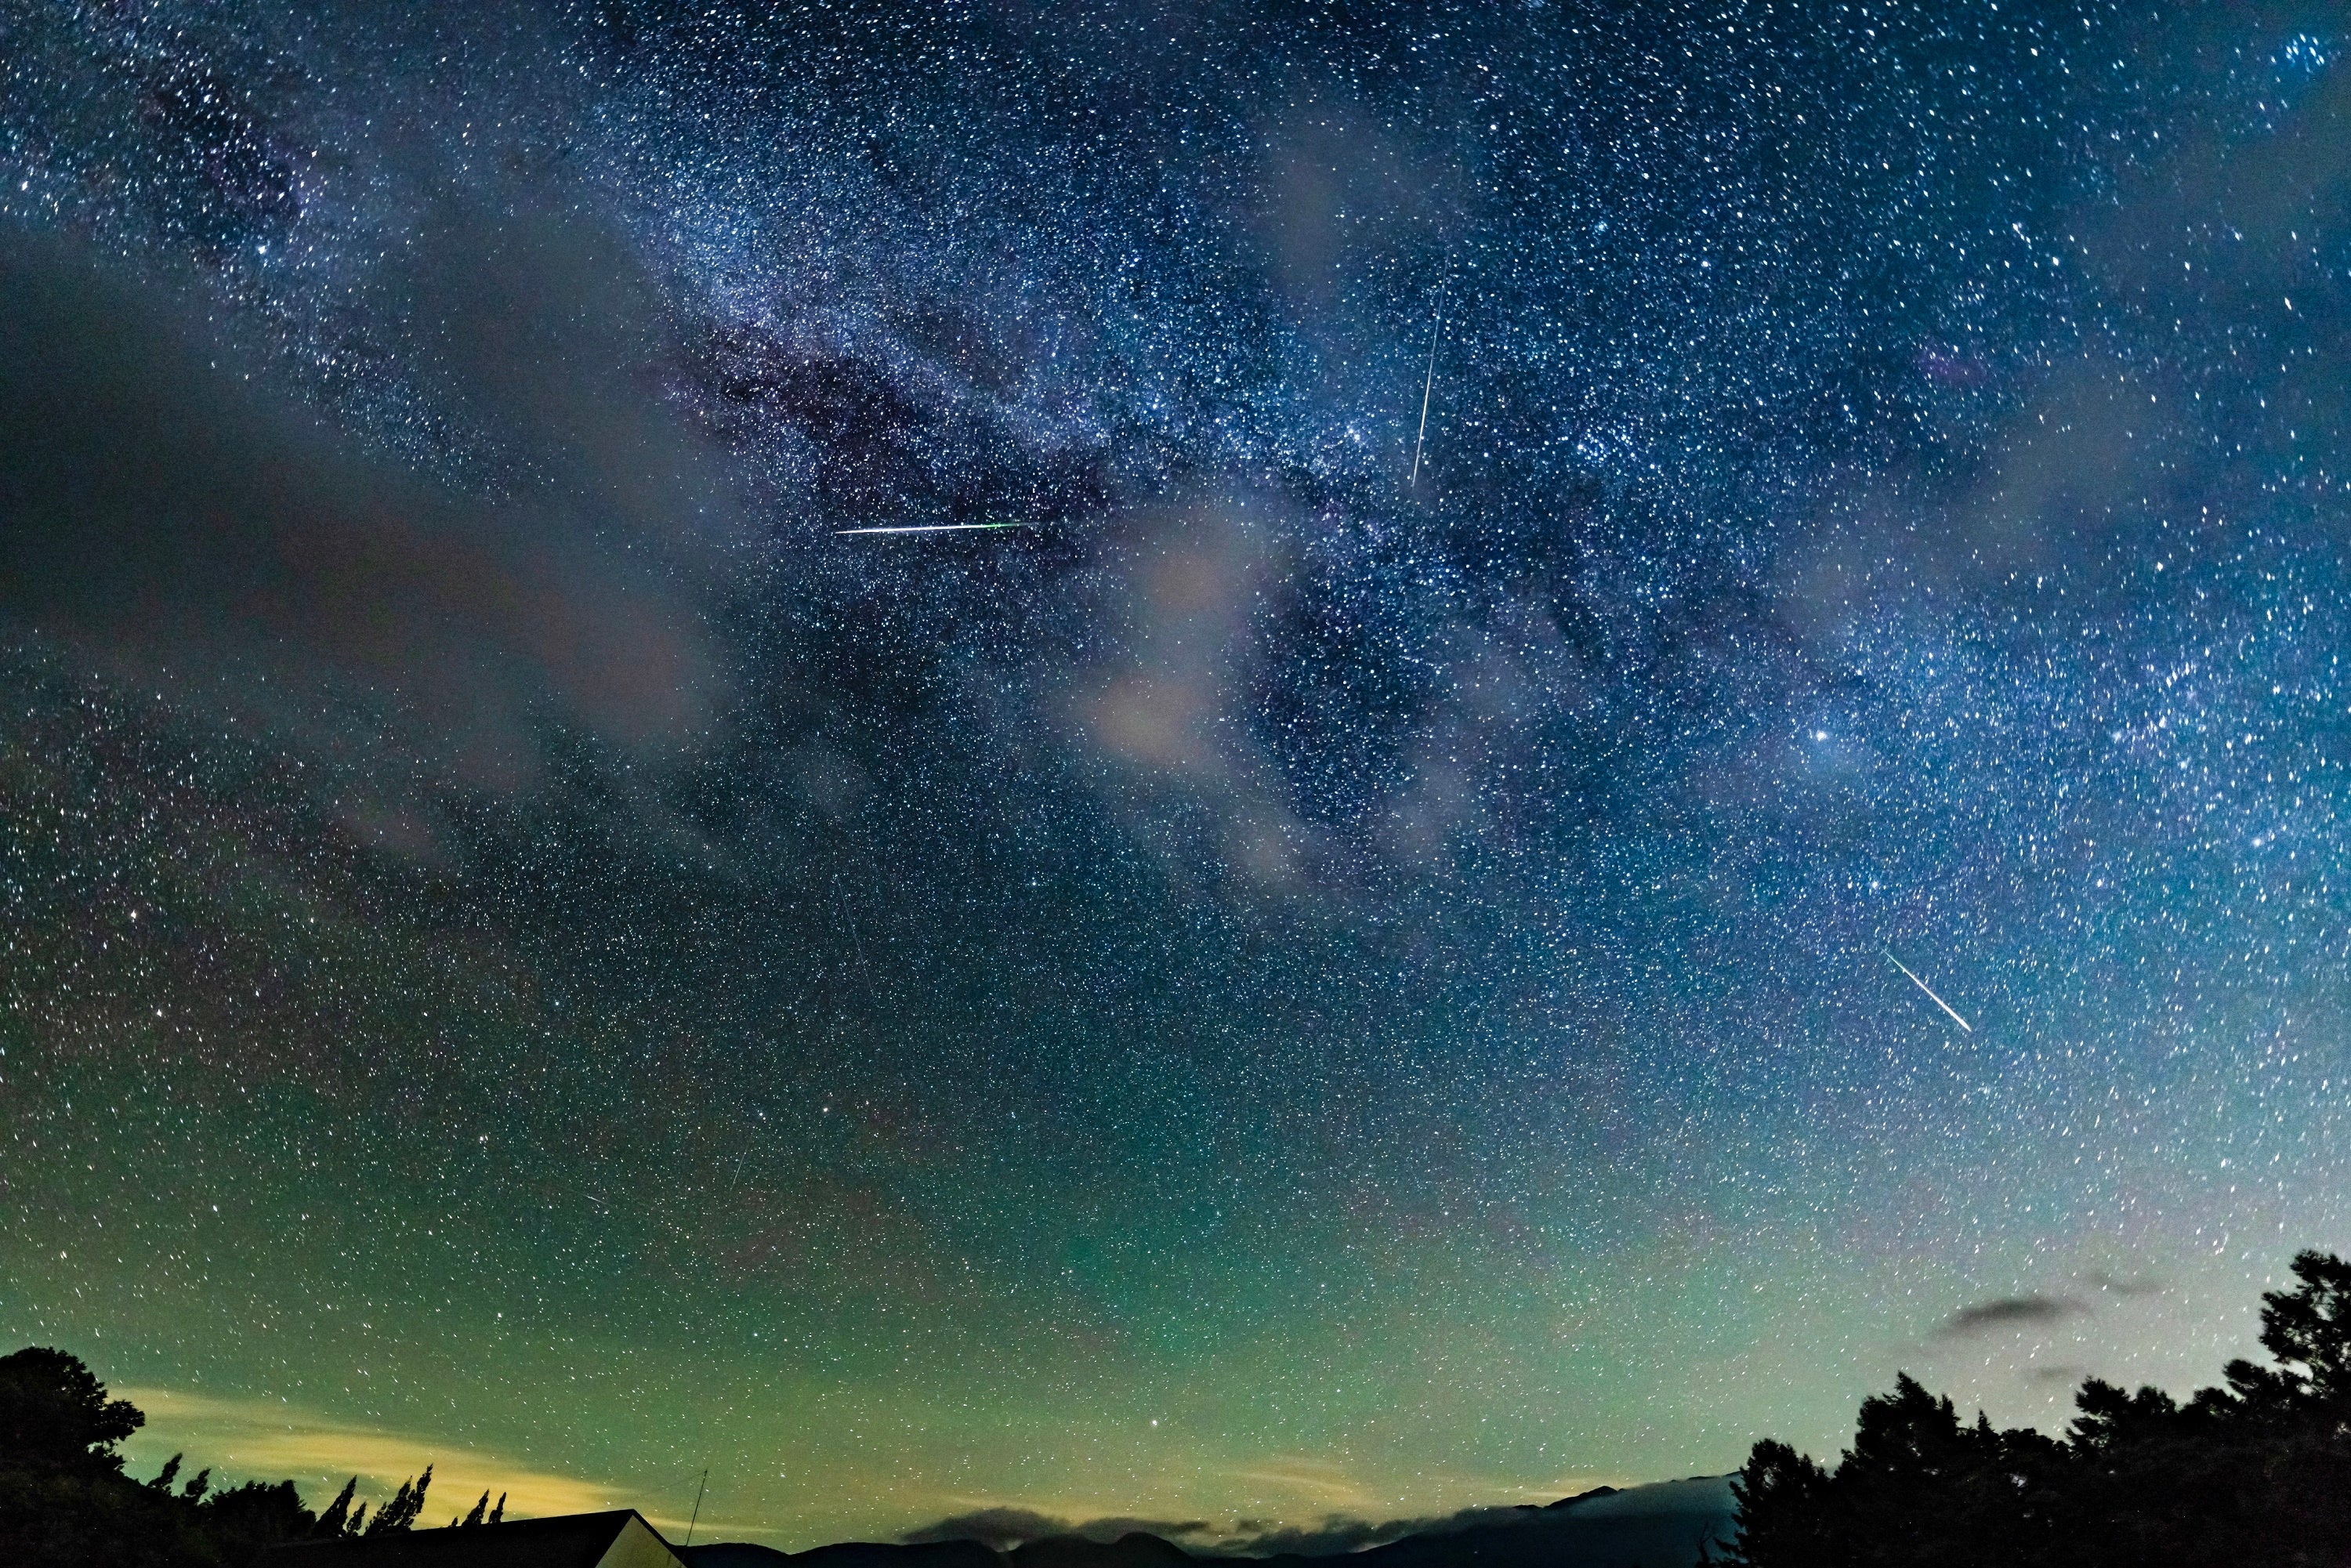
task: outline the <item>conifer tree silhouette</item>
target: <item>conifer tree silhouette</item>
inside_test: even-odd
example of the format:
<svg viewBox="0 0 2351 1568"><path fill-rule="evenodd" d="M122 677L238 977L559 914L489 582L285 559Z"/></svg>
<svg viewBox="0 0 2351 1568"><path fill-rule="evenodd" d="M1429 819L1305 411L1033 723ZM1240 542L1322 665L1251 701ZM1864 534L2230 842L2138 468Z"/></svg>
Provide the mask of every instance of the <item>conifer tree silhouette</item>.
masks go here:
<svg viewBox="0 0 2351 1568"><path fill-rule="evenodd" d="M421 1476L402 1482L392 1500L378 1510L374 1520L367 1526L364 1533L371 1535L410 1530L422 1511L432 1477L432 1467L428 1465Z"/></svg>
<svg viewBox="0 0 2351 1568"><path fill-rule="evenodd" d="M2246 1564L2341 1563L2351 1531L2351 1262L2308 1250L2293 1260L2294 1287L2263 1295L2262 1341L2276 1365L2233 1360L2224 1370L2225 1387L2202 1388L2184 1404L2153 1386L2131 1392L2093 1377L2076 1394L2077 1416L2063 1440L2028 1429L1997 1431L1980 1413L1971 1426L1907 1375L1860 1407L1853 1446L1830 1470L1775 1439L1758 1442L1733 1485L1738 1532L1726 1562L1758 1568L2245 1568Z"/></svg>
<svg viewBox="0 0 2351 1568"><path fill-rule="evenodd" d="M355 1474L346 1483L329 1506L319 1516L312 1534L320 1537L340 1537L348 1529L356 1533L357 1521L350 1517L357 1479Z"/></svg>

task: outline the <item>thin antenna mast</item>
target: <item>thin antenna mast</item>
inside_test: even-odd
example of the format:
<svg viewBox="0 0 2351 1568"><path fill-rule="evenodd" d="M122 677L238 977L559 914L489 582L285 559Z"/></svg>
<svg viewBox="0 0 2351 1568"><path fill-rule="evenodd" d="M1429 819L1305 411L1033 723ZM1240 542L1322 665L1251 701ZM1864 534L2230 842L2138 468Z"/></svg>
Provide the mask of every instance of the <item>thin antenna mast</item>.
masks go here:
<svg viewBox="0 0 2351 1568"><path fill-rule="evenodd" d="M698 1522L698 1514L706 1487L708 1471L706 1467L701 1477L701 1482L698 1487L696 1499L690 1520L688 1531L684 1544L689 1548L692 1543L695 1527Z"/></svg>

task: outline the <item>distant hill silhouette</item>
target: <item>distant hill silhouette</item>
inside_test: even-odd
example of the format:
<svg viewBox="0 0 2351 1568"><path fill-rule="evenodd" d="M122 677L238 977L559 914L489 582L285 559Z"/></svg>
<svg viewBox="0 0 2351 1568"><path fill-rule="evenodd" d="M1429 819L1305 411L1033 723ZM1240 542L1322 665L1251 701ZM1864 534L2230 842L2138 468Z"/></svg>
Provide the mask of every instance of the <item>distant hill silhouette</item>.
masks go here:
<svg viewBox="0 0 2351 1568"><path fill-rule="evenodd" d="M1182 1568L1193 1559L1184 1549L1154 1534L1134 1531L1105 1545L1078 1535L1056 1536L1021 1545L1008 1555L1014 1568Z"/></svg>
<svg viewBox="0 0 2351 1568"><path fill-rule="evenodd" d="M1048 1536L999 1552L977 1541L832 1544L792 1555L750 1543L721 1543L694 1547L683 1552L693 1568L1196 1568L1199 1565L1246 1564L1249 1568L1329 1568L1332 1558L1345 1556L1349 1568L1686 1568L1698 1560L1702 1542L1716 1550L1730 1539L1734 1509L1729 1477L1707 1477L1622 1490L1602 1488L1548 1505L1473 1511L1360 1551L1290 1552L1245 1556L1187 1549L1147 1531L1130 1531L1107 1543L1072 1533Z"/></svg>
<svg viewBox="0 0 2351 1568"><path fill-rule="evenodd" d="M1703 1477L1616 1490L1610 1489L1459 1528L1417 1533L1348 1555L1353 1568L1686 1568L1698 1560L1702 1543L1711 1546L1729 1540L1735 1511L1729 1477ZM1287 1554L1259 1562L1291 1564L1327 1560Z"/></svg>
<svg viewBox="0 0 2351 1568"><path fill-rule="evenodd" d="M679 1549L679 1554L694 1568L774 1568L778 1565L797 1561L791 1554L760 1544L736 1542L720 1542Z"/></svg>

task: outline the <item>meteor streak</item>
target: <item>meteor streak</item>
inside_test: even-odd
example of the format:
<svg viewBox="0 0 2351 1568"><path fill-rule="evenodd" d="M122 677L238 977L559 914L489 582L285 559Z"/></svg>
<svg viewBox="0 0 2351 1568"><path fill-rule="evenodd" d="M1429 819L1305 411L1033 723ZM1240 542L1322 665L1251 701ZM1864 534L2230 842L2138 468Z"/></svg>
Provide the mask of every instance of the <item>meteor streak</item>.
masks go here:
<svg viewBox="0 0 2351 1568"><path fill-rule="evenodd" d="M1971 1025L1915 973L1886 949L1884 953L1890 962L1926 995L1964 1031L1973 1033Z"/></svg>
<svg viewBox="0 0 2351 1568"><path fill-rule="evenodd" d="M983 531L1022 528L1029 525L1019 522L980 523L887 526L869 527L835 530L836 537L861 535L921 534L952 531Z"/></svg>
<svg viewBox="0 0 2351 1568"><path fill-rule="evenodd" d="M1432 326L1431 341L1425 377L1424 395L1410 483L1416 484L1418 469L1421 465L1423 448L1433 386L1434 364L1442 327L1441 293L1440 304Z"/></svg>

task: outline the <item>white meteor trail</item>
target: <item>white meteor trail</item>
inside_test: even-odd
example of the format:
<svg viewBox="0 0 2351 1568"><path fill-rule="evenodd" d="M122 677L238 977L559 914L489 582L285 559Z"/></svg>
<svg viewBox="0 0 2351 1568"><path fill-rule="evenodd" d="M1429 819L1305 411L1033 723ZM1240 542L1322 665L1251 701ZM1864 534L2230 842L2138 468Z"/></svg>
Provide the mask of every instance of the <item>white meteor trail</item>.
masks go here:
<svg viewBox="0 0 2351 1568"><path fill-rule="evenodd" d="M1925 994L1964 1031L1973 1033L1971 1025L1915 973L1886 949L1884 954L1894 966Z"/></svg>
<svg viewBox="0 0 2351 1568"><path fill-rule="evenodd" d="M1022 528L1029 525L1019 522L981 523L888 526L869 527L835 530L836 537L861 535L923 534L952 531L983 531Z"/></svg>
<svg viewBox="0 0 2351 1568"><path fill-rule="evenodd" d="M1418 469L1421 465L1423 449L1433 387L1434 362L1441 332L1442 314L1441 302L1432 327L1431 341L1425 377L1424 395L1410 483L1416 484Z"/></svg>

